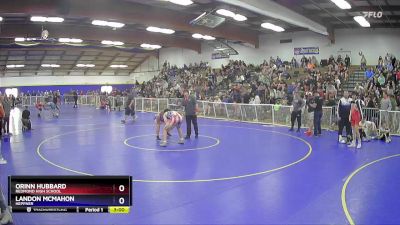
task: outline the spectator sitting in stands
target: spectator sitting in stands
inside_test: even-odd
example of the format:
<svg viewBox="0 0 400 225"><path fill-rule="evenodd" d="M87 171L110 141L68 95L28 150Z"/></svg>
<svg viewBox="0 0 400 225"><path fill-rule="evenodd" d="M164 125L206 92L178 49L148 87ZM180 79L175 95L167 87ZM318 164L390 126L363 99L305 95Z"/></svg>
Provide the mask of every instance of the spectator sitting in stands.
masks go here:
<svg viewBox="0 0 400 225"><path fill-rule="evenodd" d="M333 82L329 82L326 88L327 96L325 97L329 98L327 97L331 95L334 96L335 99L337 95L337 90L334 85Z"/></svg>
<svg viewBox="0 0 400 225"><path fill-rule="evenodd" d="M333 55L331 55L328 60L328 64L334 65L332 64L336 63L334 58Z"/></svg>
<svg viewBox="0 0 400 225"><path fill-rule="evenodd" d="M377 79L379 86L380 87L384 87L386 82L386 79L384 75L382 74L384 73L380 73Z"/></svg>
<svg viewBox="0 0 400 225"><path fill-rule="evenodd" d="M365 73L366 78L369 79L373 78L374 74L374 72L373 68L369 68L371 69L368 69Z"/></svg>
<svg viewBox="0 0 400 225"><path fill-rule="evenodd" d="M338 76L335 76L335 86L336 90L340 90L341 81L340 80Z"/></svg>
<svg viewBox="0 0 400 225"><path fill-rule="evenodd" d="M316 65L312 64L312 62L308 62L307 67L307 72L313 72L315 68L315 66Z"/></svg>

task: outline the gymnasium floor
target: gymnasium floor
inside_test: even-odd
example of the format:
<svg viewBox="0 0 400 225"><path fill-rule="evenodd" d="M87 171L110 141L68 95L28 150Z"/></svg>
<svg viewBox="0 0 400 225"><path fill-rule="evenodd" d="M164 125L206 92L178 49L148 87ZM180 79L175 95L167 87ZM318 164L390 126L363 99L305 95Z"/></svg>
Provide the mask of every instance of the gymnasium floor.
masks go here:
<svg viewBox="0 0 400 225"><path fill-rule="evenodd" d="M193 138L182 146L177 144L177 135L175 130L167 148L158 147L154 136L153 113L138 113L139 119L134 123L120 124L123 112L113 112L109 114L102 110L86 107L75 109L68 105L62 108L60 119L37 119L32 108L33 131L13 136L10 142L3 143L2 151L9 164L0 166L2 190L7 191L7 175L133 175L133 211L126 215L96 214L14 214L15 224L62 225L77 224L347 224L351 219L356 224L399 224L400 194L400 138L393 138L391 145L376 141L364 144L361 150L350 150L344 145L338 144L336 132L323 131L321 138L305 137L302 133L288 132L286 127L278 127L205 119L199 119L201 136L197 140Z"/></svg>

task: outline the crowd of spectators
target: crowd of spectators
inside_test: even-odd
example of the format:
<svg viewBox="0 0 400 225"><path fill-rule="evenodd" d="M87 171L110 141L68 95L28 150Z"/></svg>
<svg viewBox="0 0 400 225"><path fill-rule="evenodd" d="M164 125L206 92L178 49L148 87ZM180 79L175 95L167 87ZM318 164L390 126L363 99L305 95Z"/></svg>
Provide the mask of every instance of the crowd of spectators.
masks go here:
<svg viewBox="0 0 400 225"><path fill-rule="evenodd" d="M274 104L286 104L290 105L293 98L293 93L298 92L303 96L317 92L324 100L324 106L336 106L341 92L343 91L342 84L348 81L350 72L351 60L347 54L344 58L340 54L336 58L332 55L324 62L319 63L315 57L302 57L299 62L294 57L289 61L284 61L279 57L269 59L258 65L248 64L240 60L233 60L217 69L212 69L207 63L203 62L185 65L181 69L167 62L163 64L160 74L149 81L140 85L137 92L144 97L158 97L181 98L184 90L189 90L195 93L199 100L216 101L231 103ZM400 106L399 79L400 81L399 63L394 56L388 54L383 60L380 56L377 65L365 72L368 78L365 82L357 84L353 91L358 93L366 107L379 108L384 92L388 93L392 101L392 110L396 110ZM296 76L296 71L305 72L306 76ZM361 60L365 60L364 54Z"/></svg>
<svg viewBox="0 0 400 225"><path fill-rule="evenodd" d="M399 110L400 102L400 64L394 55L387 54L383 59L380 55L376 66L366 69L365 74L365 82L356 85L354 91L358 92L362 96L364 96L365 105L370 108L380 108L380 101L383 97L385 91L391 99L391 110Z"/></svg>
<svg viewBox="0 0 400 225"><path fill-rule="evenodd" d="M284 61L278 57L265 60L261 65L248 64L240 60L231 60L227 65L223 65L217 69L213 69L206 63L202 62L183 66L182 68L171 66L167 61L163 65L160 74L149 81L142 84L138 91L143 97L169 97L178 98L182 97L183 90L189 90L196 93L199 100L218 101L232 103L290 104L293 98L293 92L300 92L305 94L317 91L325 100L328 105L330 98L336 98L343 82L348 79L350 62L348 56L344 61L339 55L337 59L330 58L325 72L321 72L321 68L317 60L314 56L308 58L303 56L299 62L293 57L291 61ZM295 70L308 74L305 76L296 76Z"/></svg>
<svg viewBox="0 0 400 225"><path fill-rule="evenodd" d="M188 90L196 94L197 99L202 100L232 103L259 104L277 104L290 105L293 99L293 95L296 91L303 97L316 92L322 97L325 106L335 106L343 89L343 83L348 81L350 72L351 60L348 55L335 57L331 55L329 59L318 62L315 56L310 57L302 56L299 61L294 57L289 61L285 61L278 57L271 57L260 65L248 64L241 60L230 60L228 64L212 69L207 62L195 63L178 67L167 62L163 64L159 74L150 80L141 84L136 82L135 87L139 96L151 98L161 97L170 98L182 98L184 90ZM365 68L365 81L356 84L353 91L358 93L367 108L379 108L384 91L392 98L392 110L396 110L400 105L400 91L399 87L400 73L399 61L394 56L387 54L384 58L379 57L377 65L369 68ZM64 95L74 96L74 93L81 95L100 95L105 102L110 97L120 97L127 96L131 90L123 90L113 89L111 93L101 93L100 90L83 92L83 91L72 90ZM26 96L41 96L60 95L59 91L29 92L20 94ZM365 56L361 53L361 63L366 63ZM299 77L299 73L304 74Z"/></svg>

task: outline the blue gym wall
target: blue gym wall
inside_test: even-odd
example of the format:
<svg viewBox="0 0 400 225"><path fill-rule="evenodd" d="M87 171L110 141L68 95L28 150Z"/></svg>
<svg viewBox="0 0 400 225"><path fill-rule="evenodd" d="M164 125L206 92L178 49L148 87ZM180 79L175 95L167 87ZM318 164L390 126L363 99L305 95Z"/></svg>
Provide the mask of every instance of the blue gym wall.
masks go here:
<svg viewBox="0 0 400 225"><path fill-rule="evenodd" d="M99 91L103 85L55 85L51 86L25 86L17 87L19 91L19 93L24 92L22 93L27 93L29 90L32 94L33 91L38 92L43 91L55 91L59 90L62 94L70 92L71 90L75 90L82 91L85 93L88 91ZM114 84L116 85L109 84L111 85L108 85L113 87L113 89L123 90L132 88L135 85L131 84ZM0 89L1 93L5 93L5 89L11 87L0 87Z"/></svg>

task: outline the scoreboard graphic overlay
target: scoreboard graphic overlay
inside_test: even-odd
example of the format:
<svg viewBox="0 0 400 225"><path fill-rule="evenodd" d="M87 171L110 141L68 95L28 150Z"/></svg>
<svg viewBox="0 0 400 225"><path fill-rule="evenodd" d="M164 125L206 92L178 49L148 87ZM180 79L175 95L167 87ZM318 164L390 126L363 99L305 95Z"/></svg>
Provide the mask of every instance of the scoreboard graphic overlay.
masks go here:
<svg viewBox="0 0 400 225"><path fill-rule="evenodd" d="M9 184L8 204L11 208L12 212L37 213L54 213L58 212L63 213L128 213L132 204L132 176L9 176Z"/></svg>

